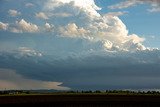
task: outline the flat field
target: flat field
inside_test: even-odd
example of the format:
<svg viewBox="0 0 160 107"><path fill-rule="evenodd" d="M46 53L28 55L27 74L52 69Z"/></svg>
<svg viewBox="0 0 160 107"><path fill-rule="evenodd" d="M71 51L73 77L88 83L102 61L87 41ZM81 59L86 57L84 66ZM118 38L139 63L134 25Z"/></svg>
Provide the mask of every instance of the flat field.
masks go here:
<svg viewBox="0 0 160 107"><path fill-rule="evenodd" d="M40 95L42 94L36 95L32 94L30 95L8 95L0 96L0 107L6 106L10 106L29 107L160 107L160 95L118 95L100 94L46 94Z"/></svg>

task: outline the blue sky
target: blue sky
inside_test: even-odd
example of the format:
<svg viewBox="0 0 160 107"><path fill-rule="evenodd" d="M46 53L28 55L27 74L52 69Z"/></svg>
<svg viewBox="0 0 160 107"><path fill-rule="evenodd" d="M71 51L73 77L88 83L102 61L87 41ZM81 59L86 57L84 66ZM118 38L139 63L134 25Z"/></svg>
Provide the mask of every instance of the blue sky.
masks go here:
<svg viewBox="0 0 160 107"><path fill-rule="evenodd" d="M80 90L82 89L86 90L93 89L91 90L101 89L99 90L108 89L159 89L159 78L160 74L158 70L160 65L160 32L159 28L160 22L159 20L160 16L160 2L156 0L96 0L48 0L45 1L41 0L15 0L0 0L0 7L0 67L0 90L7 89L50 89L63 90L76 89ZM10 77L11 73L14 77Z"/></svg>

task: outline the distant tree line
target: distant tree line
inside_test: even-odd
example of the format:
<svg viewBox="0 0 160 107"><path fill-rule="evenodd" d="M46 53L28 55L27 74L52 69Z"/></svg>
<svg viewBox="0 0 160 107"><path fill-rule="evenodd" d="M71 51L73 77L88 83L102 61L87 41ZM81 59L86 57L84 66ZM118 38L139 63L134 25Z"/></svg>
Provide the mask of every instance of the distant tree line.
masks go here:
<svg viewBox="0 0 160 107"><path fill-rule="evenodd" d="M7 90L3 91L0 91L0 95L9 95L22 94L30 94L30 91L18 90Z"/></svg>
<svg viewBox="0 0 160 107"><path fill-rule="evenodd" d="M67 91L67 93L100 93L113 94L159 94L160 96L160 91L137 91L123 90L110 90L102 91L98 90L94 91L90 90L89 91L85 91L81 90L83 91Z"/></svg>
<svg viewBox="0 0 160 107"><path fill-rule="evenodd" d="M136 94L149 95L147 94L154 95L160 95L160 91L137 91L123 90L104 90L106 91L97 90L94 91L90 90L86 91L82 90L83 91L76 90L78 91L62 91L48 92L50 91L46 92L45 93L45 94L60 93L64 93L62 94L67 93L73 94L71 93L75 94L78 93L76 94L90 93L95 94L93 93L97 94L95 93L106 94ZM24 94L41 94L44 92L38 92L34 91L33 93L33 90L26 90L28 91L24 90L3 90L5 91L0 91L0 95L9 95Z"/></svg>

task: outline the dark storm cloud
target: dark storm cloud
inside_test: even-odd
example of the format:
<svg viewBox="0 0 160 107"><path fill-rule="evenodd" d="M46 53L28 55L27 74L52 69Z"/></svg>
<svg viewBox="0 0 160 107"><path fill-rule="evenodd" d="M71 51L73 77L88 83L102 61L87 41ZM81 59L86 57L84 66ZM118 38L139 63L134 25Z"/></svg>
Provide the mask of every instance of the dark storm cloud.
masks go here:
<svg viewBox="0 0 160 107"><path fill-rule="evenodd" d="M110 55L106 54L93 54L82 56L76 57L71 55L64 59L63 58L59 59L54 56L44 56L40 57L36 56L25 56L17 58L15 55L11 54L1 54L0 57L0 68L7 68L16 70L17 73L22 75L27 78L35 79L45 81L59 81L63 82L65 86L69 86L73 89L91 89L120 88L148 88L159 87L159 82L160 72L158 71L160 68L160 51L156 50L149 52L149 51L133 53L123 53L123 55L118 54L114 54L114 53Z"/></svg>

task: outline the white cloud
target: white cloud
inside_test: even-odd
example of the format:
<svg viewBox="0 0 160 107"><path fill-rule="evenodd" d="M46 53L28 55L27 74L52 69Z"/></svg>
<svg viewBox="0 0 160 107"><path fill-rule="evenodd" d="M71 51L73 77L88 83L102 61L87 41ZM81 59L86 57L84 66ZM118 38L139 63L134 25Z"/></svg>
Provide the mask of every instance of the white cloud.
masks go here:
<svg viewBox="0 0 160 107"><path fill-rule="evenodd" d="M23 19L19 20L21 21L16 21L15 24L11 24L6 30L10 31L14 33L25 33L23 32L28 33L35 33L42 32L40 33L45 32L45 33L48 32L53 32L54 30L54 25L49 23L45 23L45 25L43 26L37 26L37 25L30 22L28 22Z"/></svg>
<svg viewBox="0 0 160 107"><path fill-rule="evenodd" d="M18 10L12 10L11 8L8 12L10 16L15 17L22 14L21 13L21 12L16 11Z"/></svg>
<svg viewBox="0 0 160 107"><path fill-rule="evenodd" d="M0 22L0 29L5 30L7 30L9 25L10 24L6 23Z"/></svg>
<svg viewBox="0 0 160 107"><path fill-rule="evenodd" d="M80 37L78 36L84 37L87 33L87 32L84 28L80 28L74 23L69 23L68 25L64 27L60 27L59 30L60 30L60 34L63 36L74 37Z"/></svg>
<svg viewBox="0 0 160 107"><path fill-rule="evenodd" d="M47 15L43 12L38 12L40 13L36 13L36 17L42 19L46 19L44 20L49 19Z"/></svg>
<svg viewBox="0 0 160 107"><path fill-rule="evenodd" d="M131 41L130 45L137 44L137 43L143 45L141 44L144 40L144 39L134 34L132 35L129 34L127 29L125 25L117 16L121 15L126 13L127 12L123 12L109 13L105 15L101 15L96 11L100 9L93 0L86 0L82 1L76 0L48 0L45 5L44 8L45 12L48 12L56 14L63 12L73 14L67 18L67 21L62 15L57 18L52 17L50 20L55 27L56 28L55 33L62 36L67 37L72 37L74 38L79 37L93 41L100 41L105 44L104 45L107 49L112 49L116 47L120 49L121 50L126 50L131 49L128 47L132 47L135 48L130 50L136 50L139 46L140 45L130 46L126 47L129 41L130 43ZM107 48L109 46L105 43L110 43L109 48ZM58 23L57 25L54 23Z"/></svg>
<svg viewBox="0 0 160 107"><path fill-rule="evenodd" d="M132 35L128 35L128 30L127 30L125 25L124 24L118 17L114 16L107 15L103 17L105 20L107 25L105 25L105 23L99 23L98 25L94 25L101 28L98 28L96 32L97 32L97 35L101 36L97 39L101 39L103 41L110 41L112 44L113 48L115 47L119 47L119 49L124 50L125 50L128 48L124 46L129 43L127 42L131 42L130 44L140 43L144 41L144 39L134 34ZM128 44L127 46L130 47ZM103 26L101 25L103 24Z"/></svg>
<svg viewBox="0 0 160 107"><path fill-rule="evenodd" d="M61 6L66 5L64 4L69 4L75 6L75 7L79 7L84 10L88 13L92 15L94 15L99 16L99 15L96 11L96 10L100 10L102 8L100 8L95 4L94 0L85 0L81 1L77 0L48 0L48 2L46 2L46 4L44 8L48 10L53 10L58 7Z"/></svg>
<svg viewBox="0 0 160 107"><path fill-rule="evenodd" d="M33 7L35 5L31 3L26 3L25 6L28 7Z"/></svg>
<svg viewBox="0 0 160 107"><path fill-rule="evenodd" d="M54 25L47 23L45 23L45 31L53 32L54 30Z"/></svg>
<svg viewBox="0 0 160 107"><path fill-rule="evenodd" d="M27 32L32 33L40 31L39 30L38 26L29 22L27 22L23 19L22 19L18 22L17 20L16 22L17 28L12 28L16 30L13 30L19 33L20 31L22 33L23 32Z"/></svg>
<svg viewBox="0 0 160 107"><path fill-rule="evenodd" d="M31 79L25 78L21 75L16 73L14 70L4 69L0 69L0 90L5 90L5 89L9 90L7 89L12 90L29 90L33 89L31 90L44 89L48 89L63 90L69 90L69 88L67 87L60 86L63 84L60 82L44 81Z"/></svg>

